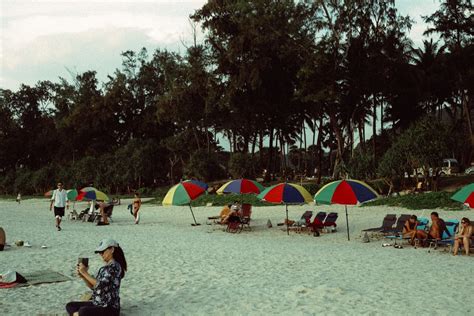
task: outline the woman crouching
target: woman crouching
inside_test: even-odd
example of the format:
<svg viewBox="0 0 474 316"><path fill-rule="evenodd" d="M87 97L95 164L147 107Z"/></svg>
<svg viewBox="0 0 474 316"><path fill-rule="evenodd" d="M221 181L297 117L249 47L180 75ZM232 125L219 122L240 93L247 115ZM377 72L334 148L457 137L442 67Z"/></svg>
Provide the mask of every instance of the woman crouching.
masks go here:
<svg viewBox="0 0 474 316"><path fill-rule="evenodd" d="M106 239L101 241L95 252L101 255L106 264L100 268L95 278L88 273L88 267L81 263L77 267L77 273L84 281L89 288L93 290L91 301L83 302L70 302L66 305L66 309L69 315L107 315L114 316L120 314L120 300L119 293L121 280L124 276L127 269L127 263L123 251L117 242L111 239Z"/></svg>

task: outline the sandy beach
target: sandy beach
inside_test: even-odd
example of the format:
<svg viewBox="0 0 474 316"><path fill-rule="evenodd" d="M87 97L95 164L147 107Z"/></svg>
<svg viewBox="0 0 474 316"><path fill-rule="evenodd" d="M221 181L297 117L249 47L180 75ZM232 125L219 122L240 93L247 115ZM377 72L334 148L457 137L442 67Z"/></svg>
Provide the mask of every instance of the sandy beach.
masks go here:
<svg viewBox="0 0 474 316"><path fill-rule="evenodd" d="M20 205L13 201L0 200L0 224L6 231L8 244L13 245L0 254L0 271L15 270L21 273L50 269L71 277L71 281L0 290L0 314L5 315L66 315L64 307L68 301L77 300L87 289L83 282L73 273L78 256L90 257L90 271L95 272L102 264L102 260L92 252L102 238L115 238L124 250L130 268L122 282L121 291L122 315L391 315L417 314L422 315L474 315L472 276L474 272L474 256L453 256L442 250L415 249L407 245L402 249L381 246L384 240L373 240L369 243L361 243L360 234L361 229L380 226L383 216L388 213L413 213L408 210L390 207L349 207L351 241L347 241L344 206L289 206L290 218L298 219L305 210L339 212L338 231L318 237L292 233L288 236L276 223L281 222L285 214L285 206L257 207L253 209L251 230L236 234L225 233L219 225L206 225L206 218L220 213L220 206L194 208L196 219L203 225L196 227L189 226L192 220L188 207L166 207L146 204L142 207L140 225L134 225L132 217L126 208L127 200L115 207L111 225L98 227L88 222L63 220L61 232L56 231L48 199L24 200ZM474 211L438 211L443 219L474 217ZM16 247L14 240L28 241L33 247ZM268 218L273 224L273 228L266 228ZM84 209L84 205L77 204L76 210ZM422 215L429 216L430 210Z"/></svg>

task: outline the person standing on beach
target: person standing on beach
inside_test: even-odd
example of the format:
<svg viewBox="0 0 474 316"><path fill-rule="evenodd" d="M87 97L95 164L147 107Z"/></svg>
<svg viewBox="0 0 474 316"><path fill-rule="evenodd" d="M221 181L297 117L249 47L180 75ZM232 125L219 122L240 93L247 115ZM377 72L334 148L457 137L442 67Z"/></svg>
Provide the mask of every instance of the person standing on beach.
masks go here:
<svg viewBox="0 0 474 316"><path fill-rule="evenodd" d="M16 201L19 205L21 202L21 195L19 192L16 199Z"/></svg>
<svg viewBox="0 0 474 316"><path fill-rule="evenodd" d="M62 218L64 215L66 206L68 210L69 208L69 201L68 199L66 190L63 189L63 185L60 181L57 185L58 189L53 191L53 193L51 199L50 207L50 211L53 210L53 204L54 206L54 213L55 217L56 227L58 231L62 231L60 226Z"/></svg>
<svg viewBox="0 0 474 316"><path fill-rule="evenodd" d="M133 205L133 215L135 219L135 224L138 224L140 220L139 210L141 206L142 203L138 192L136 192L134 196Z"/></svg>

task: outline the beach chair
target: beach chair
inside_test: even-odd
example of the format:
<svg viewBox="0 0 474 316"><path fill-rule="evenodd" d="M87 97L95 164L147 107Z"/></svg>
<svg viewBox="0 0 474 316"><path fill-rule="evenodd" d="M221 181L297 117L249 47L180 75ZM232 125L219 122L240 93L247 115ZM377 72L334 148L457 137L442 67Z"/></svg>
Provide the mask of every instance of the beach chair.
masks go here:
<svg viewBox="0 0 474 316"><path fill-rule="evenodd" d="M400 240L400 244L401 242L402 244L403 240L410 240L410 237L403 237L403 229L402 227L402 232L394 234L395 235L383 236L386 238L392 240L394 240L394 245L397 245L397 240ZM429 219L424 217L420 217L419 219L418 217L418 224L416 228L418 230L426 230L428 226L429 220Z"/></svg>
<svg viewBox="0 0 474 316"><path fill-rule="evenodd" d="M243 203L245 204L242 204L241 213L241 221L242 231L245 226L250 230L250 224L252 209L252 205L247 203Z"/></svg>
<svg viewBox="0 0 474 316"><path fill-rule="evenodd" d="M228 220L226 230L224 231L231 233L239 233L242 231L243 227L240 216L231 216Z"/></svg>
<svg viewBox="0 0 474 316"><path fill-rule="evenodd" d="M445 220L446 227L442 234L441 239L442 240L428 240L429 242L429 247L428 251L429 253L431 249L436 249L440 246L448 246L451 248L454 244L454 239L459 227L459 220L455 219L450 219L446 221Z"/></svg>
<svg viewBox="0 0 474 316"><path fill-rule="evenodd" d="M311 219L313 214L313 211L305 211L302 215L300 219L297 221L296 221L294 225L300 226L305 225L309 225L307 224L311 223Z"/></svg>
<svg viewBox="0 0 474 316"><path fill-rule="evenodd" d="M382 224L382 226L373 228L370 228L362 230L364 232L379 232L393 229L393 225L396 223L397 219L396 215L394 214L387 214L384 218Z"/></svg>
<svg viewBox="0 0 474 316"><path fill-rule="evenodd" d="M312 232L314 232L317 230L323 229L325 220L327 217L326 212L318 212L313 220L313 222L307 225L311 227Z"/></svg>
<svg viewBox="0 0 474 316"><path fill-rule="evenodd" d="M384 229L380 231L381 233L386 234L396 235L401 234L406 221L410 219L411 215L409 214L401 214L396 223L395 227L393 228L388 229Z"/></svg>
<svg viewBox="0 0 474 316"><path fill-rule="evenodd" d="M338 217L338 213L334 212L330 212L326 217L323 223L323 226L326 227L331 227L336 228L337 226L336 221Z"/></svg>
<svg viewBox="0 0 474 316"><path fill-rule="evenodd" d="M69 212L68 216L67 216L69 220L77 220L79 216L79 212L78 214L76 210L73 210Z"/></svg>
<svg viewBox="0 0 474 316"><path fill-rule="evenodd" d="M104 207L104 212L107 217L109 222L112 222L112 217L113 209L115 204L109 203L108 205ZM101 214L99 213L97 213L93 221L93 222L97 222L97 223L101 221Z"/></svg>

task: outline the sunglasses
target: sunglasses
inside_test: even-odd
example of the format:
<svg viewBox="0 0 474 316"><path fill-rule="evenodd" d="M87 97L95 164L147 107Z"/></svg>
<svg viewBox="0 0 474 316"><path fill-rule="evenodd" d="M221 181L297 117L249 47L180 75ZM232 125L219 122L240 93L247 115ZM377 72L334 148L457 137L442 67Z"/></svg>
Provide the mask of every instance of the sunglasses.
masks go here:
<svg viewBox="0 0 474 316"><path fill-rule="evenodd" d="M463 224L464 224L468 223L465 221L460 222Z"/></svg>

